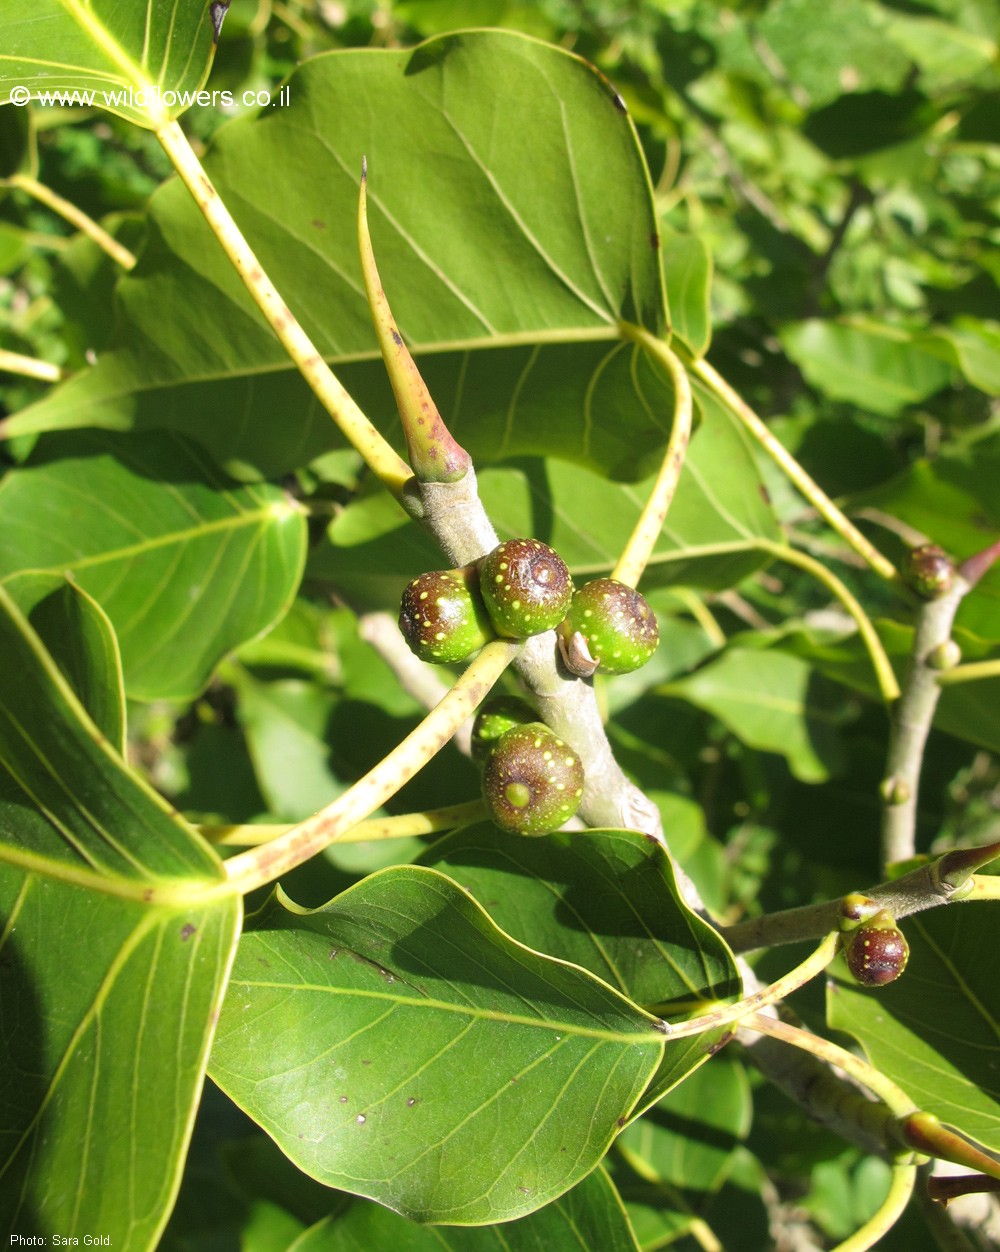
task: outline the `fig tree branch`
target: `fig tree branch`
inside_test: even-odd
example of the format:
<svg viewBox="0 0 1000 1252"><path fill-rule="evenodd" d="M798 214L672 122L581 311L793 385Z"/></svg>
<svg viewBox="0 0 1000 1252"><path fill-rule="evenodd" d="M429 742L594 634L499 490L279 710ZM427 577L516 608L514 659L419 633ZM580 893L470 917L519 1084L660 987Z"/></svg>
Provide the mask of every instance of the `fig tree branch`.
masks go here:
<svg viewBox="0 0 1000 1252"><path fill-rule="evenodd" d="M866 889L862 893L879 907L886 909L898 920L909 915L948 903L987 898L978 885L996 883L1000 895L1000 881L990 876L978 876L973 871L1000 857L1000 842L979 848L956 850L935 861L921 866L900 877ZM742 953L816 938L837 926L843 901L836 899L764 915L720 929L720 933L734 952Z"/></svg>
<svg viewBox="0 0 1000 1252"><path fill-rule="evenodd" d="M941 690L939 679L941 672L955 664L955 651L951 636L955 615L963 597L970 589L970 583L957 570L943 593L922 602L916 613L912 648L900 699L892 711L885 775L882 784L882 869L893 863L908 859L916 853L916 829L920 775L926 743Z"/></svg>

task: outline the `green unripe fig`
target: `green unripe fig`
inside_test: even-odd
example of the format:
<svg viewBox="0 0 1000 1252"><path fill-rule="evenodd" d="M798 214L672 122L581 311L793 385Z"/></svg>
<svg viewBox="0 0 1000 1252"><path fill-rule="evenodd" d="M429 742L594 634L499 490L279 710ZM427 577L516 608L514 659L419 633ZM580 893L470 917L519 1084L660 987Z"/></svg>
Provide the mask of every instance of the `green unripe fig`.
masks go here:
<svg viewBox="0 0 1000 1252"><path fill-rule="evenodd" d="M552 548L536 540L520 538L502 543L484 558L479 564L481 593L497 633L512 638L523 638L542 633L557 626L566 614L572 598L573 586L568 567Z"/></svg>
<svg viewBox="0 0 1000 1252"><path fill-rule="evenodd" d="M904 972L909 956L909 948L906 940L888 911L883 910L850 932L844 941L844 952L847 965L855 979L864 986L879 987L897 979Z"/></svg>
<svg viewBox="0 0 1000 1252"><path fill-rule="evenodd" d="M587 583L574 594L568 614L559 628L564 643L563 654L569 669L583 674L596 668L612 674L623 674L638 669L650 659L658 644L659 636L656 618L646 599L632 587L611 578L600 578ZM583 664L574 660L586 654ZM582 642L573 640L576 635L582 636Z"/></svg>
<svg viewBox="0 0 1000 1252"><path fill-rule="evenodd" d="M463 661L496 636L478 590L475 569L466 568L423 573L408 584L403 593L399 618L399 627L410 649L422 660L439 664Z"/></svg>
<svg viewBox="0 0 1000 1252"><path fill-rule="evenodd" d="M948 593L954 584L955 566L948 554L939 545L923 544L910 550L906 558L903 573L905 579L914 590L925 599L936 599Z"/></svg>
<svg viewBox="0 0 1000 1252"><path fill-rule="evenodd" d="M577 754L543 723L535 722L509 729L499 738L484 764L482 784L484 800L495 823L509 833L533 836L547 834L559 828L577 811L584 787L583 766Z"/></svg>
<svg viewBox="0 0 1000 1252"><path fill-rule="evenodd" d="M500 696L488 700L481 706L474 720L471 735L471 749L473 758L481 764L490 755L500 737L510 729L537 721L538 714L526 701L514 696Z"/></svg>

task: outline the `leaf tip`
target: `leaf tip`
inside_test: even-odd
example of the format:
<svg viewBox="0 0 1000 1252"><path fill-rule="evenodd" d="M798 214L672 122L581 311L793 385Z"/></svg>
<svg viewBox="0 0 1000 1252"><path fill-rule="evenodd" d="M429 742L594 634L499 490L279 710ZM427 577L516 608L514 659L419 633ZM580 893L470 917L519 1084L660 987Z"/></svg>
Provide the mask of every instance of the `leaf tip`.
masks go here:
<svg viewBox="0 0 1000 1252"><path fill-rule="evenodd" d="M226 15L230 6L231 0L213 0L209 7L209 12L213 27L213 44L218 45Z"/></svg>

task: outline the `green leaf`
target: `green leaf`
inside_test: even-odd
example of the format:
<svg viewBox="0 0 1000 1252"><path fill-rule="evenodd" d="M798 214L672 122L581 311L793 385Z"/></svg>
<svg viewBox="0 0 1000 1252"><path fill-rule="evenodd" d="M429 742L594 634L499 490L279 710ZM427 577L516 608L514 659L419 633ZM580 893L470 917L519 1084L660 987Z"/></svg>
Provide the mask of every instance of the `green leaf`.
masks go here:
<svg viewBox="0 0 1000 1252"><path fill-rule="evenodd" d="M995 487L1000 473L1000 435L988 434L956 447L932 461L921 460L881 487L850 498L851 509L872 509L890 514L950 553L959 562L992 544L1000 531L1000 505ZM981 579L972 592L963 599L956 619L963 627L984 639L1000 640L1000 568L994 567Z"/></svg>
<svg viewBox="0 0 1000 1252"><path fill-rule="evenodd" d="M975 681L943 686L934 716L934 727L995 752L1000 752L1000 678L982 678ZM782 636L776 646L807 660L824 675L876 699L880 699L867 650L857 634L835 640L807 631L796 630ZM874 625L899 681L903 683L913 644L913 628L887 619L877 619ZM952 636L961 649L964 663L994 659L997 646L957 627Z"/></svg>
<svg viewBox="0 0 1000 1252"><path fill-rule="evenodd" d="M869 412L885 416L894 416L909 405L919 402L947 385L951 376L951 369L934 354L920 346L920 342L884 326L868 325L863 327L815 319L787 325L780 331L784 349L813 386L831 398L850 402Z"/></svg>
<svg viewBox="0 0 1000 1252"><path fill-rule="evenodd" d="M903 927L912 952L905 972L896 982L877 991L863 990L844 973L829 984L827 1012L830 1026L850 1033L860 1042L872 1063L901 1087L923 1111L929 1112L989 1149L1000 1152L1000 984L996 977L996 905L985 902L935 909L904 920Z"/></svg>
<svg viewBox="0 0 1000 1252"><path fill-rule="evenodd" d="M299 581L306 546L303 512L275 486L238 487L221 476L197 448L168 434L127 435L98 432L68 432L42 441L24 466L11 471L0 485L0 522L7 540L0 557L0 579L26 568L70 575L105 608L118 633L128 691L137 698L189 698L198 692L223 654L265 629L286 611Z"/></svg>
<svg viewBox="0 0 1000 1252"><path fill-rule="evenodd" d="M898 92L876 90L849 92L809 115L803 126L803 133L820 149L833 158L843 160L862 157L904 144L927 132L937 119L937 112L932 102L917 89L905 89Z"/></svg>
<svg viewBox="0 0 1000 1252"><path fill-rule="evenodd" d="M700 1002L726 999L740 994L741 981L733 959L718 933L682 903L670 863L663 850L634 832L589 830L579 834L557 834L542 840L507 836L491 823L481 823L438 840L420 861L447 874L478 900L502 930L527 946L583 967L632 1000L662 1014L689 1011Z"/></svg>
<svg viewBox="0 0 1000 1252"><path fill-rule="evenodd" d="M10 101L13 87L26 87L35 99L47 92L81 93L72 103L105 109L144 127L156 128L185 111L208 74L213 52L213 29L208 5L202 0L175 0L170 4L121 5L114 0L7 0L3 21L4 44L0 57L0 105Z"/></svg>
<svg viewBox="0 0 1000 1252"><path fill-rule="evenodd" d="M958 319L952 327L939 329L917 340L918 345L939 356L960 371L969 383L990 395L1000 394L1000 325L996 322L968 317Z"/></svg>
<svg viewBox="0 0 1000 1252"><path fill-rule="evenodd" d="M57 575L33 572L11 576L3 582L3 588L37 634L88 715L112 747L125 757L125 706L120 654L111 624L99 605L81 589Z"/></svg>
<svg viewBox="0 0 1000 1252"><path fill-rule="evenodd" d="M752 1101L744 1069L722 1057L710 1059L622 1132L617 1148L634 1163L644 1178L700 1193L715 1191L727 1174L733 1151L749 1132L752 1116Z"/></svg>
<svg viewBox="0 0 1000 1252"><path fill-rule="evenodd" d="M712 275L712 257L705 239L699 235L687 235L664 231L663 262L671 313L672 329L685 343L695 358L705 357L711 342L711 325L710 302Z"/></svg>
<svg viewBox="0 0 1000 1252"><path fill-rule="evenodd" d="M536 1212L498 1227L423 1227L378 1205L363 1201L354 1201L346 1213L323 1221L306 1233L295 1245L296 1252L439 1252L536 1252L544 1248L567 1252L639 1252L619 1195L602 1167L598 1167L572 1189Z"/></svg>
<svg viewBox="0 0 1000 1252"><path fill-rule="evenodd" d="M742 740L755 748L784 755L794 776L806 782L821 782L840 769L844 759L835 731L837 716L810 663L774 649L757 650L733 646L690 676L677 679L660 689L662 694L684 699L712 713Z"/></svg>
<svg viewBox="0 0 1000 1252"><path fill-rule="evenodd" d="M398 322L443 413L474 456L550 451L620 473L651 470L650 449L664 444L670 411L666 384L618 335L622 320L664 333L667 316L650 182L633 127L606 78L575 56L513 33L482 31L443 36L409 51L355 50L313 58L289 83L294 104L223 128L205 166L284 298L373 420L390 431L397 421L363 295L354 235L361 155L368 158L370 222L376 256ZM183 186L174 182L153 198L150 244L137 271L119 284L122 334L116 350L7 424L11 432L75 425L170 425L203 440L221 461L275 476L331 447L338 438L256 310Z"/></svg>
<svg viewBox="0 0 1000 1252"><path fill-rule="evenodd" d="M883 87L890 89L901 83L910 69L908 59L882 37L883 14L860 0L839 0L834 8L823 0L773 0L768 5L722 27L719 47L724 64L742 77L754 79L763 86L773 87L777 78L783 90L799 105L808 100L814 107L838 99L844 92L845 67L849 67L851 80L856 89ZM787 119L787 106L778 116Z"/></svg>
<svg viewBox="0 0 1000 1252"><path fill-rule="evenodd" d="M441 839L421 860L447 874L473 895L505 932L533 949L583 967L635 1002L668 1019L688 1018L716 1002L740 996L742 983L732 956L719 934L690 910L678 891L671 863L662 850L634 832L588 830L585 834L555 835L541 841L507 836L488 822ZM642 1103L648 1104L685 1079L708 1056L723 1031L717 1029L671 1043Z"/></svg>
<svg viewBox="0 0 1000 1252"><path fill-rule="evenodd" d="M172 1206L202 1082L210 1035L238 929L240 901L226 894L220 862L127 767L81 706L79 699L6 589L0 589L0 836L0 965L4 1010L0 1018L0 1208L8 1236L90 1230L109 1236L112 1246L153 1247ZM34 613L48 633L63 635L62 655L73 655L75 682L107 665L106 639L79 598L58 592L36 601Z"/></svg>
<svg viewBox="0 0 1000 1252"><path fill-rule="evenodd" d="M316 911L302 911L278 894L253 920L241 943L212 1058L211 1075L229 1095L270 1133L296 1164L323 1183L374 1199L419 1221L472 1224L510 1220L546 1205L585 1176L600 1160L660 1061L664 1046L651 1018L583 970L538 955L507 937L455 883L428 868L400 867L376 873Z"/></svg>
<svg viewBox="0 0 1000 1252"><path fill-rule="evenodd" d="M20 173L26 173L36 177L38 166L37 148L30 110L21 108L10 108L0 111L0 189L3 185L3 180Z"/></svg>
<svg viewBox="0 0 1000 1252"><path fill-rule="evenodd" d="M889 40L903 50L921 70L922 82L927 89L940 91L975 77L995 61L998 49L996 40L931 16L920 16L899 12L889 12L884 15L885 27Z"/></svg>

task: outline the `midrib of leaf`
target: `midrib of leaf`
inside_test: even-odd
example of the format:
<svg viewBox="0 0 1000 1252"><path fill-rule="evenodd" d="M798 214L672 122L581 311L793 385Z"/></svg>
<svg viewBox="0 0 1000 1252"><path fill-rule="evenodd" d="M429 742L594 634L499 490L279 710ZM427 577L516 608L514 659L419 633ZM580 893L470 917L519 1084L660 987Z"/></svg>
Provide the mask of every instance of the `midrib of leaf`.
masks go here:
<svg viewBox="0 0 1000 1252"><path fill-rule="evenodd" d="M685 543L665 527L663 532L678 545L677 551L654 553L648 563L648 567L683 562L695 556L725 555L729 553L759 550L760 545L753 540L737 540L707 544L695 544ZM574 572L587 573L605 566L574 566Z"/></svg>
<svg viewBox="0 0 1000 1252"><path fill-rule="evenodd" d="M6 864L25 873L108 896L154 907L182 911L215 903L224 898L239 894L221 877L212 881L206 875L187 878L150 875L142 879L128 879L84 868L15 846L6 842L0 842L0 864Z"/></svg>
<svg viewBox="0 0 1000 1252"><path fill-rule="evenodd" d="M483 1008L475 1005L461 1005L428 996L411 997L380 991L304 983L284 983L279 981L245 980L233 978L229 986L255 990L270 990L296 993L311 993L388 1002L395 1007L439 1011L476 1020L531 1027L549 1032L560 1031L575 1037L591 1039L601 1043L655 1043L662 1046L667 1036L651 1027L648 1032L638 1031L630 1032L582 1026L561 1021ZM611 987L591 974L590 976L613 992Z"/></svg>
<svg viewBox="0 0 1000 1252"><path fill-rule="evenodd" d="M95 18L90 8L79 0L58 0L66 12L111 61L118 66L132 85L139 89L148 88L154 85L128 55L107 29ZM147 1L146 12L148 17L151 8Z"/></svg>
<svg viewBox="0 0 1000 1252"><path fill-rule="evenodd" d="M168 546L183 546L213 533L264 525L269 518L279 517L285 520L293 515L291 509L279 511L274 503L257 510L248 511L232 517L202 522L188 530L174 531L139 542L68 561L61 561L48 568L42 567L41 572L78 571L133 558Z"/></svg>

